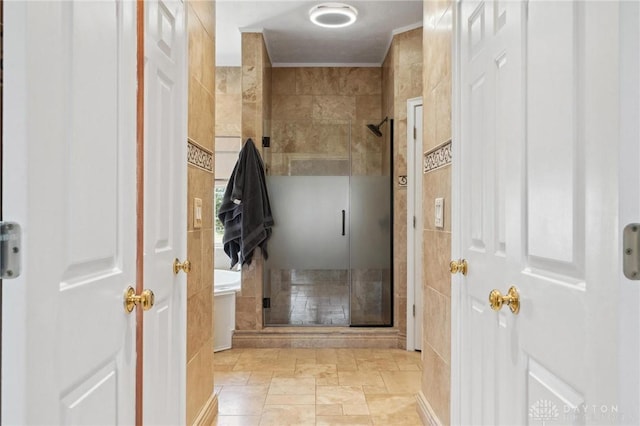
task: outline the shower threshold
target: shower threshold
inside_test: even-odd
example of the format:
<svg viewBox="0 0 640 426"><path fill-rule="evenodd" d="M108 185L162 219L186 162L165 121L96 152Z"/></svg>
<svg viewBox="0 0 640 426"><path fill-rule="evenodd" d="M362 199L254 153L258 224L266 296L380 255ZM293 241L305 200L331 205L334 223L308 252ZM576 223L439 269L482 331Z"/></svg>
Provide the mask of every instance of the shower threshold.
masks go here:
<svg viewBox="0 0 640 426"><path fill-rule="evenodd" d="M399 335L399 329L388 327L355 327L343 326L339 327L329 326L308 327L292 326L279 326L273 327L269 326L259 330L235 330L233 337L233 348L240 348L373 348L401 348L406 338Z"/></svg>

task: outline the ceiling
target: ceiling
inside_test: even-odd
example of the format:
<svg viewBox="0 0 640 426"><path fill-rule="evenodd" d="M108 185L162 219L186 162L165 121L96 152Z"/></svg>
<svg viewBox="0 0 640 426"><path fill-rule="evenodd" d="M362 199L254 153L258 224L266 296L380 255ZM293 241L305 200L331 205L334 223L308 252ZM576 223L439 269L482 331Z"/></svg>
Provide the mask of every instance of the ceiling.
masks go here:
<svg viewBox="0 0 640 426"><path fill-rule="evenodd" d="M394 32L400 32L422 26L423 0L347 0L343 2L358 9L358 19L351 27L332 29L319 27L311 23L307 14L313 6L327 1L289 0L281 1L259 0L217 0L216 5L216 66L241 66L241 32L263 32L271 61L274 66L338 66L342 65L361 66L378 66L383 62Z"/></svg>

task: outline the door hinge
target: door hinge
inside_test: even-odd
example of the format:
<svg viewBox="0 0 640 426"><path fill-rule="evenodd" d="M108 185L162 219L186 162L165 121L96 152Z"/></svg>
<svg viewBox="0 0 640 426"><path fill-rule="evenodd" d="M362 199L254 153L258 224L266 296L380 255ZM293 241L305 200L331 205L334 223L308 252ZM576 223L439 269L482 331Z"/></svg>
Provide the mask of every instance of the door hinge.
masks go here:
<svg viewBox="0 0 640 426"><path fill-rule="evenodd" d="M632 223L625 226L623 233L623 272L626 278L633 280L640 280L640 223Z"/></svg>
<svg viewBox="0 0 640 426"><path fill-rule="evenodd" d="M270 298L263 298L263 307L264 309L269 308L270 308Z"/></svg>
<svg viewBox="0 0 640 426"><path fill-rule="evenodd" d="M19 224L12 222L0 222L0 279L13 279L18 277L21 272L21 228Z"/></svg>
<svg viewBox="0 0 640 426"><path fill-rule="evenodd" d="M417 128L415 127L413 127L413 138L415 142L417 139Z"/></svg>
<svg viewBox="0 0 640 426"><path fill-rule="evenodd" d="M413 216L413 227L415 230L416 226L416 216Z"/></svg>
<svg viewBox="0 0 640 426"><path fill-rule="evenodd" d="M416 315L416 312L415 303L413 306L413 317L417 316Z"/></svg>

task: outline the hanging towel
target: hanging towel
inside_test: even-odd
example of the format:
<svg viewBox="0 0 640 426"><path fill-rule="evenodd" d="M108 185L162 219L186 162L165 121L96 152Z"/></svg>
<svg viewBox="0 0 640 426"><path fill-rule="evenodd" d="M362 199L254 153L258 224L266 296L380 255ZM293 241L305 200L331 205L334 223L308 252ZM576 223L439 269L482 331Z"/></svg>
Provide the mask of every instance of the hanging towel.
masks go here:
<svg viewBox="0 0 640 426"><path fill-rule="evenodd" d="M254 251L257 247L261 248L264 258L268 259L267 248L267 243L272 231L273 221L269 199L267 191L264 167L261 157L252 140L248 139L240 152L238 160L227 185L218 216L224 227L223 242L225 253L231 258L231 267L235 266L239 261L242 265L251 263Z"/></svg>

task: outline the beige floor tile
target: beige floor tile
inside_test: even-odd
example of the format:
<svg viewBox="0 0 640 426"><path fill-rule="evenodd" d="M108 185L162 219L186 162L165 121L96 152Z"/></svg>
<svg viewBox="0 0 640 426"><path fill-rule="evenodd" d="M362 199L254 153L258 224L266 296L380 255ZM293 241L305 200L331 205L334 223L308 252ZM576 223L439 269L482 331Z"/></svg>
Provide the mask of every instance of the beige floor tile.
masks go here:
<svg viewBox="0 0 640 426"><path fill-rule="evenodd" d="M219 415L226 415L235 416L260 415L265 401L268 389L268 386L251 385L241 386L231 385L223 386L219 396Z"/></svg>
<svg viewBox="0 0 640 426"><path fill-rule="evenodd" d="M294 374L299 377L305 377L328 378L337 377L337 368L335 364L297 364Z"/></svg>
<svg viewBox="0 0 640 426"><path fill-rule="evenodd" d="M304 358L300 359L296 359L295 361L295 365L296 367L300 366L311 365L317 364L317 360L314 358Z"/></svg>
<svg viewBox="0 0 640 426"><path fill-rule="evenodd" d="M421 382L421 376L420 372L407 371L396 371L392 372L380 372L386 386L390 393L406 393L415 394L420 390Z"/></svg>
<svg viewBox="0 0 640 426"><path fill-rule="evenodd" d="M368 359L364 360L358 360L357 365L359 371L398 371L399 369L396 363L393 359Z"/></svg>
<svg viewBox="0 0 640 426"><path fill-rule="evenodd" d="M402 363L411 362L415 362L420 363L420 359L421 353L416 351L407 351L399 349L395 350L391 350L391 357L397 362Z"/></svg>
<svg viewBox="0 0 640 426"><path fill-rule="evenodd" d="M269 385L274 373L270 371L264 372L259 371L251 372L247 384L252 385Z"/></svg>
<svg viewBox="0 0 640 426"><path fill-rule="evenodd" d="M317 363L322 364L337 364L338 360L338 354L336 349L332 349L328 348L329 349L316 349L316 359Z"/></svg>
<svg viewBox="0 0 640 426"><path fill-rule="evenodd" d="M338 372L353 371L358 371L358 366L356 362L354 361L348 361L350 362L344 361L340 361L336 364Z"/></svg>
<svg viewBox="0 0 640 426"><path fill-rule="evenodd" d="M339 380L339 384L345 386L350 386L367 385L371 386L384 387L384 382L380 373L375 371L369 372L362 371L350 372L342 372L342 371L338 373Z"/></svg>
<svg viewBox="0 0 640 426"><path fill-rule="evenodd" d="M294 425L307 426L315 424L315 405L269 405L264 407L260 423L260 426L271 426Z"/></svg>
<svg viewBox="0 0 640 426"><path fill-rule="evenodd" d="M362 390L361 386L317 386L316 393L316 404L362 404L366 403L365 396Z"/></svg>
<svg viewBox="0 0 640 426"><path fill-rule="evenodd" d="M213 426L300 425L382 425L387 426L420 425L414 394L421 388L421 361L419 353L390 349L235 349L215 354L215 389L219 399L219 414Z"/></svg>
<svg viewBox="0 0 640 426"><path fill-rule="evenodd" d="M417 414L412 414L407 417L397 418L391 418L388 416L370 416L373 425L376 426L423 426L423 425Z"/></svg>
<svg viewBox="0 0 640 426"><path fill-rule="evenodd" d="M358 360L365 360L388 359L393 359L392 352L391 350L385 349L364 348L352 349L354 357Z"/></svg>
<svg viewBox="0 0 640 426"><path fill-rule="evenodd" d="M294 348L290 349L281 349L279 353L278 360L289 360L293 359L303 361L310 361L307 363L314 363L316 359L316 349L298 348Z"/></svg>
<svg viewBox="0 0 640 426"><path fill-rule="evenodd" d="M337 374L335 377L317 378L316 381L316 385L319 386L335 386L339 385L339 380Z"/></svg>
<svg viewBox="0 0 640 426"><path fill-rule="evenodd" d="M371 418L368 416L316 416L316 426L351 425L355 426L368 425L373 425Z"/></svg>
<svg viewBox="0 0 640 426"><path fill-rule="evenodd" d="M315 394L304 395L278 394L268 394L264 405L308 405L315 404Z"/></svg>
<svg viewBox="0 0 640 426"><path fill-rule="evenodd" d="M290 370L292 371L279 370L273 371L273 378L296 378L295 369Z"/></svg>
<svg viewBox="0 0 640 426"><path fill-rule="evenodd" d="M241 359L234 365L233 371L260 371L264 372L287 371L293 373L295 369L295 364L285 361L265 359Z"/></svg>
<svg viewBox="0 0 640 426"><path fill-rule="evenodd" d="M243 359L277 359L280 351L280 349L274 348L253 348L249 349L244 349L240 356L239 360Z"/></svg>
<svg viewBox="0 0 640 426"><path fill-rule="evenodd" d="M343 415L342 404L317 404L316 407L316 416L339 416Z"/></svg>
<svg viewBox="0 0 640 426"><path fill-rule="evenodd" d="M420 371L421 369L419 364L417 363L410 363L400 362L396 361L396 362L400 371Z"/></svg>
<svg viewBox="0 0 640 426"><path fill-rule="evenodd" d="M260 416L224 416L218 415L214 421L213 426L259 426L260 420Z"/></svg>
<svg viewBox="0 0 640 426"><path fill-rule="evenodd" d="M224 364L220 365L215 365L214 367L215 373L227 371L233 371L233 368L235 364Z"/></svg>
<svg viewBox="0 0 640 426"><path fill-rule="evenodd" d="M217 385L245 385L248 381L251 374L250 372L237 372L239 371L223 372L215 371L214 376L214 383Z"/></svg>
<svg viewBox="0 0 640 426"><path fill-rule="evenodd" d="M235 364L238 360L242 352L239 350L226 350L224 351L216 352L214 356L214 365L218 366L219 365L224 365Z"/></svg>
<svg viewBox="0 0 640 426"><path fill-rule="evenodd" d="M421 422L417 413L417 405L414 395L366 395L367 402L371 416L375 425L382 425L386 426L391 425L420 425Z"/></svg>
<svg viewBox="0 0 640 426"><path fill-rule="evenodd" d="M373 395L388 394L389 392L386 386L377 386L363 385L363 390L366 396L367 395Z"/></svg>
<svg viewBox="0 0 640 426"><path fill-rule="evenodd" d="M282 378L274 377L271 381L269 388L269 394L276 395L302 395L315 394L315 388L316 386L314 378Z"/></svg>
<svg viewBox="0 0 640 426"><path fill-rule="evenodd" d="M343 404L342 409L343 407L343 414L347 416L352 415L369 415L370 413L368 407L368 405L364 404Z"/></svg>

